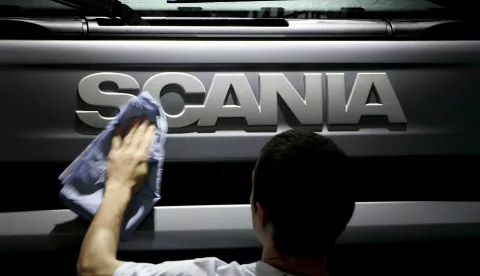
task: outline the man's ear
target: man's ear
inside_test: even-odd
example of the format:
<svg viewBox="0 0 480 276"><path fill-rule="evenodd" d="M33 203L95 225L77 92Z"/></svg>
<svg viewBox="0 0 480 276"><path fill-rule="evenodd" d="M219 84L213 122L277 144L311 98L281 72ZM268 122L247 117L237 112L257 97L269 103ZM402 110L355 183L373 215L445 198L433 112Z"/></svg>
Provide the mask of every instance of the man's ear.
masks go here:
<svg viewBox="0 0 480 276"><path fill-rule="evenodd" d="M267 227L268 223L268 218L265 212L265 210L262 205L258 202L255 203L256 211L258 218L259 222L263 229L264 229Z"/></svg>

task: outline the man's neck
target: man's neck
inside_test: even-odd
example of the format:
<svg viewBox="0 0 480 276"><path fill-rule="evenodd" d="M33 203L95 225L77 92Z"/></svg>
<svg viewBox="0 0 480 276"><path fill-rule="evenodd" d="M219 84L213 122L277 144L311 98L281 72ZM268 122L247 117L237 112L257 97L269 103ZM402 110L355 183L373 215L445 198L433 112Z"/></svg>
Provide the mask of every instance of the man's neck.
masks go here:
<svg viewBox="0 0 480 276"><path fill-rule="evenodd" d="M261 261L277 268L282 271L286 273L295 275L328 276L326 260L326 257L310 258L296 257L283 254L280 253L272 247L264 247L262 255Z"/></svg>

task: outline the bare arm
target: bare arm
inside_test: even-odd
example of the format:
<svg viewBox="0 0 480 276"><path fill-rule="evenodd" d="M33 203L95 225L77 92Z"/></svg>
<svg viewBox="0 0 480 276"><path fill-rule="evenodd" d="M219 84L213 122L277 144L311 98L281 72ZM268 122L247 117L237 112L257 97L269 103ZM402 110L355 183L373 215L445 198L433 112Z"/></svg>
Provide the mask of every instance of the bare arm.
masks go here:
<svg viewBox="0 0 480 276"><path fill-rule="evenodd" d="M112 141L112 147L109 156L106 185L104 199L85 236L77 264L77 269L78 275L85 276L111 276L119 266L123 263L116 258L120 233L120 229L125 211L132 196L140 187L143 183L148 171L147 162L148 153L155 130L155 126L146 121L141 124L136 122L123 141L118 132L114 137Z"/></svg>
<svg viewBox="0 0 480 276"><path fill-rule="evenodd" d="M84 239L77 265L78 275L113 275L114 271L123 263L116 259L116 255L120 232L120 228L125 210L131 197L128 192L120 191L106 191L104 200L89 228Z"/></svg>

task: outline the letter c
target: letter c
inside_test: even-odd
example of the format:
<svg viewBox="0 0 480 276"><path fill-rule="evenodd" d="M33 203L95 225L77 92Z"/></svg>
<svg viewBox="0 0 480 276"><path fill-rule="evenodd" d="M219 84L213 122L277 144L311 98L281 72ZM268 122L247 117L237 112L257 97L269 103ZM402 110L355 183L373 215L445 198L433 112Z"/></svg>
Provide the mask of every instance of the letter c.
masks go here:
<svg viewBox="0 0 480 276"><path fill-rule="evenodd" d="M170 84L175 84L179 85L184 89L185 93L194 94L206 93L205 87L199 79L191 75L184 73L160 73L147 80L143 88L143 91L148 91L160 104L160 93L164 87ZM200 118L205 106L203 105L185 105L183 111L175 115L166 114L168 120L169 128L178 128L187 126L197 122Z"/></svg>

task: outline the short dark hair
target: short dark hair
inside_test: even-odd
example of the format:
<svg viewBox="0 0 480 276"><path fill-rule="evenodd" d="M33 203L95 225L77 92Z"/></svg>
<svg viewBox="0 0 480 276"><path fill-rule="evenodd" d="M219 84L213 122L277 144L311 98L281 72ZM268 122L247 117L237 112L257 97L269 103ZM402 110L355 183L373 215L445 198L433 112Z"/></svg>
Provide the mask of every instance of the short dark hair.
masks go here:
<svg viewBox="0 0 480 276"><path fill-rule="evenodd" d="M352 215L355 207L355 202L351 193L351 183L348 157L333 141L310 131L300 130L289 130L273 137L262 149L253 175L253 201L260 204L264 209L268 221L273 227L273 239L277 250L294 256L315 257L322 256L327 253L344 230Z"/></svg>

